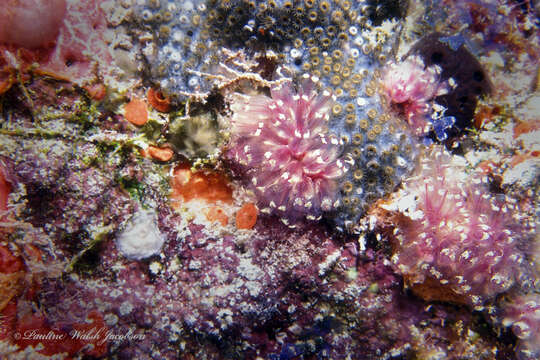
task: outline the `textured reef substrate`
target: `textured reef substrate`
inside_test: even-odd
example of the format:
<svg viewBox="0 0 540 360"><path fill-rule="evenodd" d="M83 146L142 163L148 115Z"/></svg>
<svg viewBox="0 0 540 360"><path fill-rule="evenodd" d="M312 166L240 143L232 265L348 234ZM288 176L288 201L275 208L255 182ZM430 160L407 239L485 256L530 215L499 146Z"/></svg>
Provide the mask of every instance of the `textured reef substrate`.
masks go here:
<svg viewBox="0 0 540 360"><path fill-rule="evenodd" d="M0 6L0 359L538 359L540 355L540 242L537 232L539 208L540 105L540 6L534 1L495 0L365 1L331 0L88 0L6 0Z"/></svg>

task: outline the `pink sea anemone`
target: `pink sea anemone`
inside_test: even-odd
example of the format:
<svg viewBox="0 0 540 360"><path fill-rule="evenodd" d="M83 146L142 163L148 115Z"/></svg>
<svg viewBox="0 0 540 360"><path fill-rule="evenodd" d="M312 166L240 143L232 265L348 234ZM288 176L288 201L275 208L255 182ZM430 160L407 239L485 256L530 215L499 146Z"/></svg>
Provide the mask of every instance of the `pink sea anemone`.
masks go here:
<svg viewBox="0 0 540 360"><path fill-rule="evenodd" d="M232 132L232 139L228 157L241 167L244 174L258 198L261 211L276 213L283 217L285 223L305 215L309 219L315 219L324 211L331 210L334 206L337 193L337 181L346 171L346 165L339 159L341 148L338 139L327 134L326 124L329 118L329 111L332 100L331 94L325 90L319 95L313 80L306 76L298 90L294 90L292 83L287 82L272 88L270 97L264 95L246 96L234 102L232 108L234 114L231 120Z"/></svg>
<svg viewBox="0 0 540 360"><path fill-rule="evenodd" d="M527 231L526 221L521 224L513 218L512 205L496 199L489 193L479 177L467 175L462 167L443 149L435 148L428 158L423 160L418 175L406 181L404 189L392 204L384 206L399 214L393 218L397 226L394 261L410 286L422 297L428 300L441 300L467 304L479 308L488 300L518 284L525 279L528 271L519 245Z"/></svg>
<svg viewBox="0 0 540 360"><path fill-rule="evenodd" d="M391 108L406 120L417 135L422 135L426 133L430 130L430 125L429 116L432 111L432 103L435 97L443 95L447 93L449 89L449 82L440 80L440 68L437 66L430 66L426 68L421 58L417 56L411 56L399 63L390 63L383 72L382 83L383 95L389 101Z"/></svg>

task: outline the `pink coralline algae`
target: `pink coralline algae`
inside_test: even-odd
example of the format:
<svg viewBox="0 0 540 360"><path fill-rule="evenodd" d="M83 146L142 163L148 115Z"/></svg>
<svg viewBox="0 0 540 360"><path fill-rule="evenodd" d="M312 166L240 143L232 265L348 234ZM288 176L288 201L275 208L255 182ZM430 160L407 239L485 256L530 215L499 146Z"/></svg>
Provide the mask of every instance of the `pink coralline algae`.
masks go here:
<svg viewBox="0 0 540 360"><path fill-rule="evenodd" d="M12 0L0 6L0 93L7 91L16 81L18 72L22 74L21 78L25 81L29 72L71 82L80 86L88 84L98 79L95 71L99 71L101 76L107 75L112 71L113 57L105 39L107 23L101 7L102 0L83 1L69 0L56 0L49 2L35 0L24 4Z"/></svg>
<svg viewBox="0 0 540 360"><path fill-rule="evenodd" d="M6 43L31 48L44 45L55 40L61 26L66 9L66 0L32 0L28 1L8 0L0 2L0 43Z"/></svg>
<svg viewBox="0 0 540 360"><path fill-rule="evenodd" d="M419 56L411 56L399 63L390 63L383 74L382 83L383 95L389 102L390 107L406 120L416 135L424 135L431 130L430 116L434 111L433 106L433 102L436 97L446 94L449 90L449 82L441 80L440 75L441 69L437 66L433 66L425 67L424 63Z"/></svg>
<svg viewBox="0 0 540 360"><path fill-rule="evenodd" d="M418 295L427 300L439 300L467 304L479 309L490 299L525 281L527 272L523 254L518 243L525 238L527 225L518 225L512 215L512 204L497 201L485 189L480 178L473 176L471 181L460 166L452 162L451 155L436 147L427 159L421 163L420 174L407 181L404 188L397 200L381 207L394 212L393 220L397 223L394 261L407 282Z"/></svg>
<svg viewBox="0 0 540 360"><path fill-rule="evenodd" d="M539 359L540 355L540 333L538 330L540 327L540 294L531 294L520 296L513 300L507 307L504 314L503 325L510 326L513 332L519 340L516 352L518 359L523 360Z"/></svg>
<svg viewBox="0 0 540 360"><path fill-rule="evenodd" d="M262 212L280 214L286 223L306 215L307 219L316 219L322 212L332 210L336 204L337 186L336 182L346 171L346 164L339 159L341 149L339 140L326 133L326 124L329 117L329 110L332 99L330 92L324 91L319 95L314 82L310 78L306 77L296 93L289 81L271 89L271 97L260 95L244 97L232 105L234 114L231 120L232 128L232 142L228 156L241 167L244 174L251 182L251 187L257 195Z"/></svg>
<svg viewBox="0 0 540 360"><path fill-rule="evenodd" d="M91 81L95 76L96 65L99 70L105 70L109 64L113 63L113 58L104 39L104 33L107 29L107 24L104 14L100 7L102 0L95 0L91 1L68 1L66 18L58 36L56 45L49 57L47 62L42 65L41 70L46 73L51 73L57 76L81 85Z"/></svg>

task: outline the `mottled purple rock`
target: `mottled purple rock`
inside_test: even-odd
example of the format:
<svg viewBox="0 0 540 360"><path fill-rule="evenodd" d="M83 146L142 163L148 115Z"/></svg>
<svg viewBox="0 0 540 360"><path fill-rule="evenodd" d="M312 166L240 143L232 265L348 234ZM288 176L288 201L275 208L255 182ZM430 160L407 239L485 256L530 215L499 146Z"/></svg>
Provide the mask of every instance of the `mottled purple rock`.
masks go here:
<svg viewBox="0 0 540 360"><path fill-rule="evenodd" d="M142 262L128 261L120 257L112 241L106 243L100 254L100 260L91 276L81 275L46 284L46 288L55 288L51 295L40 298L52 319L81 315L97 307L115 333L124 333L135 326L135 332L145 336L144 341L124 342L110 347L110 352L125 357L147 358L150 345L154 358L247 359L283 359L302 358L345 359L351 356L364 359L427 356L429 351L445 353L448 358L489 359L497 348L490 337L473 336L476 326L468 311L440 305L429 306L402 293L401 280L383 254L370 250L360 255L355 244L331 239L325 229L313 224L294 231L289 229L274 218L260 218L255 231L221 236L216 236L203 226L186 222L163 205L160 209L160 228L168 240L161 255ZM460 338L455 332L471 330Z"/></svg>

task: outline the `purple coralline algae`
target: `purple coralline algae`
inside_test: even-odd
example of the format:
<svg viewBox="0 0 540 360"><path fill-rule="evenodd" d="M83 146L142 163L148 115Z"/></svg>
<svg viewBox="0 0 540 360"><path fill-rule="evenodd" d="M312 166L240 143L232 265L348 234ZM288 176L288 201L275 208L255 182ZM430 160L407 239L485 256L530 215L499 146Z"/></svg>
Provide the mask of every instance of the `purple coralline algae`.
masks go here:
<svg viewBox="0 0 540 360"><path fill-rule="evenodd" d="M233 139L228 156L241 166L259 200L259 206L262 212L275 213L283 217L285 223L306 215L308 219L318 220L324 211L329 211L337 207L338 181L347 171L347 164L340 158L342 147L337 136L324 134L330 115L331 94L325 90L319 95L317 84L307 77L296 92L290 83L284 83L271 88L271 98L263 95L249 96L238 99L232 106L233 116L231 120Z"/></svg>
<svg viewBox="0 0 540 360"><path fill-rule="evenodd" d="M138 338L131 341L116 341L112 346L120 357L148 358L147 353L151 347L154 357L168 358L239 359L266 359L299 358L345 359L352 354L359 358L371 359L401 356L446 354L449 358L490 359L497 347L491 337L478 338L478 329L466 312L442 305L425 306L420 300L402 298L400 279L382 253L370 251L361 256L354 245L335 242L318 226L309 225L298 230L290 230L278 221L267 219L256 228L256 232L249 240L233 236L216 237L209 235L204 227L191 224L179 230L180 217L165 207L160 208L160 230L169 235L163 254L146 263L118 261L116 250L108 244L95 271L103 274L102 279L89 279L73 275L64 284L57 280L47 282L40 300L47 307L50 321L74 321L92 309L98 308L113 334L126 334L133 325L138 328L130 333ZM281 241L276 242L275 233L285 234Z"/></svg>
<svg viewBox="0 0 540 360"><path fill-rule="evenodd" d="M441 148L434 148L420 164L419 172L405 182L404 187L390 203L381 206L396 213L392 218L396 225L393 261L409 285L422 297L429 300L443 300L466 304L481 309L487 301L517 285L526 282L529 270L522 248L530 235L527 230L532 228L532 224L519 224L522 220L515 217L517 208L509 201L499 201L487 191L482 179L474 174L466 175L463 168L453 162L452 157Z"/></svg>
<svg viewBox="0 0 540 360"><path fill-rule="evenodd" d="M247 0L65 0L48 6L44 34L18 33L0 27L0 160L1 164L0 281L0 315L0 358L23 358L214 359L472 359L533 359L538 357L539 236L538 135L539 44L538 23L530 2L471 0L449 1ZM18 337L30 328L45 336L49 330L68 337L83 328L99 339L25 339ZM34 36L45 48L24 48ZM10 0L0 7L8 10L18 2Z"/></svg>

